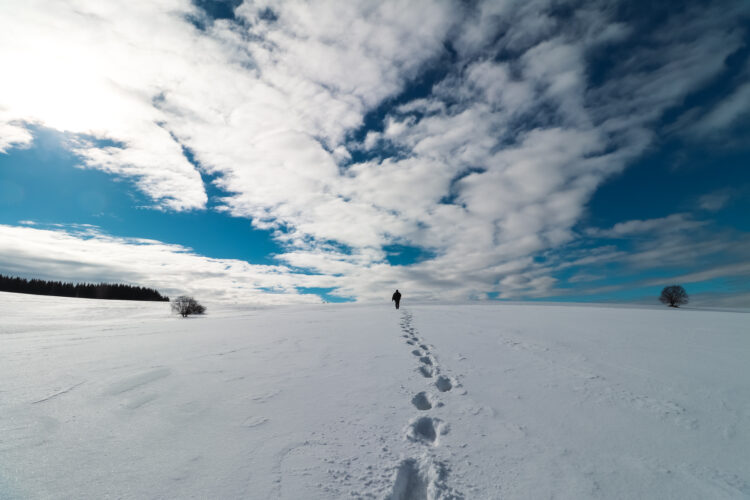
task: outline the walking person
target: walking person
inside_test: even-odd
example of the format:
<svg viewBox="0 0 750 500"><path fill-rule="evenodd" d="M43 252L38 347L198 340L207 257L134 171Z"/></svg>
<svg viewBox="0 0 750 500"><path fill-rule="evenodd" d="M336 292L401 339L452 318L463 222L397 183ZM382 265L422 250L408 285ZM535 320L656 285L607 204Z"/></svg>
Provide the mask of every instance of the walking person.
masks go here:
<svg viewBox="0 0 750 500"><path fill-rule="evenodd" d="M394 300L396 309L399 309L400 301L401 297L401 293L397 289L392 296L392 300L393 302Z"/></svg>

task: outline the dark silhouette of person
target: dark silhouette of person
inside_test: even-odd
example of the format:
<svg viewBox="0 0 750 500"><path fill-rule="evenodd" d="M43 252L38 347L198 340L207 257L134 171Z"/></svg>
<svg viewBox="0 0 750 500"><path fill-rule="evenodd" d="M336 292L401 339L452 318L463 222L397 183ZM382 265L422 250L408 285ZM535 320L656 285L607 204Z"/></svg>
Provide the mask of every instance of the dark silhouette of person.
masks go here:
<svg viewBox="0 0 750 500"><path fill-rule="evenodd" d="M401 294L397 289L392 296L392 300L393 302L394 300L396 309L399 309L400 302L401 296Z"/></svg>

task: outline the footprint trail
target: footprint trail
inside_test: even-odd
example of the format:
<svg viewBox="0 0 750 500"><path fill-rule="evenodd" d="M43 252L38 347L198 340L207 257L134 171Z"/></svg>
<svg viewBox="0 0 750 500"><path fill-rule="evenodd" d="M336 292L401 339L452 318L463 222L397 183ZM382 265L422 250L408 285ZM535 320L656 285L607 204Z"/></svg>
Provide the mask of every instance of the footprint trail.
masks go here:
<svg viewBox="0 0 750 500"><path fill-rule="evenodd" d="M445 463L438 461L435 455L435 449L440 446L441 437L449 432L449 424L441 419L424 413L446 405L442 401L438 401L429 389L436 389L441 393L448 393L457 384L453 377L441 374L441 365L433 354L431 346L421 338L419 333L412 323L413 315L407 310L403 310L400 323L402 336L411 353L418 361L416 370L430 387L413 395L410 403L420 413L409 421L405 428L405 439L417 446L419 458L405 458L395 470L391 494L387 497L391 500L418 500L430 498L460 499L465 497L446 484L449 468Z"/></svg>

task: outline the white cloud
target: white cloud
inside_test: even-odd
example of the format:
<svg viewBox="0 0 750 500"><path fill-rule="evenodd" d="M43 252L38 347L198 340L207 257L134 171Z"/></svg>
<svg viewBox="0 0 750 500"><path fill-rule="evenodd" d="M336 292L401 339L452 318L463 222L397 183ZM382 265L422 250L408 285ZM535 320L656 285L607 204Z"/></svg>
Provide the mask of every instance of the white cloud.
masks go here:
<svg viewBox="0 0 750 500"><path fill-rule="evenodd" d="M22 147L30 145L33 138L31 133L21 124L15 123L9 118L3 118L2 110L0 107L0 154L5 153L10 149Z"/></svg>
<svg viewBox="0 0 750 500"><path fill-rule="evenodd" d="M723 190L720 190L702 195L698 200L698 207L706 211L715 212L721 210L729 202L733 195L732 190L727 189Z"/></svg>
<svg viewBox="0 0 750 500"><path fill-rule="evenodd" d="M675 276L666 280L651 281L647 284L659 285L665 282L686 283L697 283L707 281L713 279L730 277L734 278L750 276L750 263L746 262L742 262L712 267L699 271Z"/></svg>
<svg viewBox="0 0 750 500"><path fill-rule="evenodd" d="M732 94L722 101L704 117L701 120L696 126L695 131L714 134L725 129L742 117L750 114L750 83L746 83L736 88Z"/></svg>
<svg viewBox="0 0 750 500"><path fill-rule="evenodd" d="M72 0L66 3L6 2L0 8L0 151L31 142L24 125L33 123L81 135L70 147L82 157L82 165L133 178L157 206L178 211L204 208L208 200L199 172L183 155L184 146L227 193L221 208L265 228L286 228L276 236L287 246L279 261L319 272L325 276L299 280L340 287L341 293L374 300L394 285L418 298L482 296L495 290L503 296L544 295L555 287L555 279L535 267L529 255L560 247L576 238L573 229L594 189L643 151L653 138L653 123L667 109L720 72L723 58L743 43L734 19L739 8L675 13L668 24L614 65L608 79L594 87L588 82L590 53L630 41L631 27L616 19L608 5L590 4L561 23L551 2L482 2L472 8L460 2L301 2L246 1L235 12L239 21L215 20L200 31L187 18L201 14L189 0L119 4L89 0ZM430 91L398 103L386 116L382 129L354 139L367 114L397 96L428 67L440 67L445 74ZM382 246L392 243L428 247L437 257L411 266L389 266ZM377 153L382 146L400 154L349 164L353 151ZM265 282L288 283L289 270L262 272ZM634 223L612 228L612 234L637 230Z"/></svg>
<svg viewBox="0 0 750 500"><path fill-rule="evenodd" d="M134 177L141 188L159 204L177 210L199 208L205 205L206 197L199 174L183 155L180 147L160 124L168 118L151 103L163 88L175 85L192 73L191 60L182 55L202 52L202 46L211 42L198 39L177 16L189 11L189 3L171 2L120 4L77 0L65 3L31 2L4 2L0 7L0 62L4 75L0 82L0 107L5 123L37 123L58 130L118 141L123 147L98 147L94 142L82 141L72 148L83 156L85 165L118 174ZM28 137L14 137L10 143L28 143Z"/></svg>
<svg viewBox="0 0 750 500"><path fill-rule="evenodd" d="M215 300L260 303L264 304L321 302L317 296L298 293L296 287L317 286L335 286L336 279L294 273L285 266L252 265L242 261L227 259L214 259L198 255L187 248L151 240L112 237L102 233L93 226L68 228L46 229L0 225L0 268L10 274L59 280L101 282L122 282L153 287L168 295L190 294Z"/></svg>
<svg viewBox="0 0 750 500"><path fill-rule="evenodd" d="M686 112L675 124L675 128L682 128L691 139L714 140L719 139L731 144L732 140L726 141L727 132L729 128L740 124L742 120L750 117L750 85L747 81L750 76L750 61L748 61L734 80L739 81L727 95L722 95L712 107L696 107Z"/></svg>
<svg viewBox="0 0 750 500"><path fill-rule="evenodd" d="M706 221L700 221L692 219L689 214L682 213L678 213L661 218L642 220L632 220L615 224L612 228L604 230L600 229L592 229L588 231L589 235L604 238L621 238L634 236L651 233L662 235L690 230L706 225Z"/></svg>
<svg viewBox="0 0 750 500"><path fill-rule="evenodd" d="M662 218L626 221L607 229L589 229L586 233L587 238L575 242L566 250L549 252L546 259L526 275L533 276L555 274L572 270L576 272L565 282L581 284L571 288L563 287L552 290L550 295L592 295L607 294L627 289L668 285L674 283L697 283L722 278L740 293L747 288L747 276L750 271L746 256L750 254L750 238L745 234L718 229L705 220L695 220L683 212ZM595 285L589 286L582 284L588 281L599 281L606 278L613 280L618 284ZM600 238L616 239L616 245L596 246ZM642 279L643 271L650 271Z"/></svg>

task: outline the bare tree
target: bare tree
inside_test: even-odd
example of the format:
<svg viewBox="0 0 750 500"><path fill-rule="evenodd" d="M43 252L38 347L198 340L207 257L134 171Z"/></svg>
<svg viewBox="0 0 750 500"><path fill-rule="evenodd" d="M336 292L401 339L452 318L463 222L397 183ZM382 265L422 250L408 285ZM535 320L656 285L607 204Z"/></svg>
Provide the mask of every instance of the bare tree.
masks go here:
<svg viewBox="0 0 750 500"><path fill-rule="evenodd" d="M688 295L683 287L679 285L671 285L673 286L668 286L663 289L659 298L660 302L676 308L684 304L688 304Z"/></svg>
<svg viewBox="0 0 750 500"><path fill-rule="evenodd" d="M174 312L180 314L184 318L191 314L204 314L206 308L191 297L182 295L172 301L171 307Z"/></svg>

